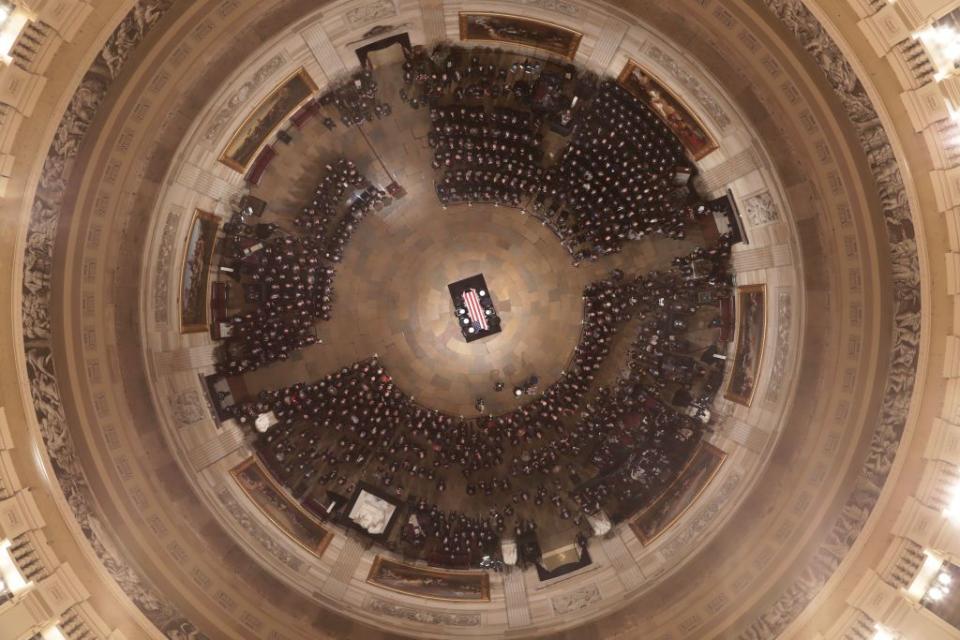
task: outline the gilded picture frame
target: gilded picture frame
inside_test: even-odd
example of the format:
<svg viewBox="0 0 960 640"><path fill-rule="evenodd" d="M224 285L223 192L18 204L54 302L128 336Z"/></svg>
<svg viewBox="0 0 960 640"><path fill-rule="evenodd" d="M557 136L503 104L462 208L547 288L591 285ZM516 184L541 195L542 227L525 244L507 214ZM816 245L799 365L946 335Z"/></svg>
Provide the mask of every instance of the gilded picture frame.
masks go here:
<svg viewBox="0 0 960 640"><path fill-rule="evenodd" d="M194 213L185 243L184 257L181 264L178 294L178 313L181 333L194 333L209 330L209 300L210 272L220 221L213 213L197 209Z"/></svg>
<svg viewBox="0 0 960 640"><path fill-rule="evenodd" d="M736 350L725 394L726 399L750 407L757 385L757 379L764 351L766 328L766 288L764 284L739 287L737 291L736 306L735 310L737 321Z"/></svg>
<svg viewBox="0 0 960 640"><path fill-rule="evenodd" d="M628 59L618 77L618 84L632 95L646 104L664 123L678 139L694 161L700 160L720 147L705 125L682 99L675 95L655 74L632 59Z"/></svg>
<svg viewBox="0 0 960 640"><path fill-rule="evenodd" d="M464 602L490 602L490 589L489 574L485 572L463 571L450 571L405 564L376 555L366 580L368 584L399 593L434 600ZM457 595L465 593L464 586L468 595ZM417 581L421 582L418 589Z"/></svg>
<svg viewBox="0 0 960 640"><path fill-rule="evenodd" d="M334 536L319 520L291 497L264 466L258 457L254 455L232 468L230 474L243 492L272 523L303 548L318 558L322 556Z"/></svg>
<svg viewBox="0 0 960 640"><path fill-rule="evenodd" d="M478 41L497 42L542 50L573 60L581 42L583 33L552 23L514 15L491 12L459 12L460 39L466 41Z"/></svg>
<svg viewBox="0 0 960 640"><path fill-rule="evenodd" d="M218 158L221 163L238 172L244 173L268 141L271 135L298 109L315 95L319 87L305 69L301 67L282 81L262 100L256 106L233 134Z"/></svg>
<svg viewBox="0 0 960 640"><path fill-rule="evenodd" d="M630 520L630 527L644 546L649 545L675 524L697 500L719 471L727 455L724 451L706 442L701 442L678 476L662 494L650 505Z"/></svg>

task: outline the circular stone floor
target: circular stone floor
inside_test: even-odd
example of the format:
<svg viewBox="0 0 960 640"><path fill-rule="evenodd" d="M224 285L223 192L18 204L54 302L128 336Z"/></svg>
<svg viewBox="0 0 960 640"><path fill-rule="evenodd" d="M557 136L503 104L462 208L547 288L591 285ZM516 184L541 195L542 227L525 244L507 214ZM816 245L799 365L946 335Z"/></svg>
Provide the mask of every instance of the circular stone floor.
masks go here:
<svg viewBox="0 0 960 640"><path fill-rule="evenodd" d="M261 185L253 192L269 204L264 220L273 220L292 230L291 220L310 196L325 164L343 156L353 161L368 178L383 189L393 178L406 189L407 195L361 221L336 268L332 320L316 325L322 342L243 377L250 392L317 380L344 366L377 353L402 391L413 396L420 405L458 415L476 416L475 399L483 396L489 413L508 412L531 398L515 399L510 390L533 374L540 378L540 391L556 380L571 359L582 329L582 291L617 266L632 275L667 265L672 257L687 253L696 244L659 238L627 243L622 253L576 268L557 237L537 219L512 208L488 206L441 206L433 189L432 151L425 140L430 125L427 110L412 110L399 103L390 118L364 126L364 137L355 128L326 131L318 121L305 125L269 168ZM482 272L502 321L502 333L469 343L464 340L455 321L447 284ZM507 387L497 394L492 387L498 379Z"/></svg>
<svg viewBox="0 0 960 640"><path fill-rule="evenodd" d="M378 353L399 386L423 405L456 414L474 413L475 397L482 395L493 413L514 407L510 387L536 373L545 385L557 379L570 360L579 338L582 319L582 285L565 250L545 226L516 210L491 207L457 207L446 210L419 199L416 203L380 220L364 220L365 232L357 235L337 273L335 319L320 331L337 341L352 330L352 353ZM453 315L447 284L482 272L503 325L500 333L467 344ZM501 379L509 388L497 394L492 385Z"/></svg>

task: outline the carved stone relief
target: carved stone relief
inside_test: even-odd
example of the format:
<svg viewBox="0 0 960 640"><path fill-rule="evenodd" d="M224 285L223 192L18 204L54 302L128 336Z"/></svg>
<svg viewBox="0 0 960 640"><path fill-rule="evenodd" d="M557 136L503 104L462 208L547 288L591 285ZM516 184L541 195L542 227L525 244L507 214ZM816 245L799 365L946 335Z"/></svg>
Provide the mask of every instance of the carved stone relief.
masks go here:
<svg viewBox="0 0 960 640"><path fill-rule="evenodd" d="M585 587L579 588L553 597L551 600L554 612L558 614L563 614L583 609L592 605L601 600L601 595L598 587L595 583Z"/></svg>
<svg viewBox="0 0 960 640"><path fill-rule="evenodd" d="M376 598L370 598L364 602L363 608L371 613L393 617L412 622L435 625L470 627L480 626L481 621L480 613L456 613L440 612L416 608Z"/></svg>
<svg viewBox="0 0 960 640"><path fill-rule="evenodd" d="M91 506L93 502L67 428L50 347L49 295L54 240L71 164L113 80L117 77L131 51L171 5L174 0L140 0L118 26L80 83L63 116L45 161L34 202L24 252L22 321L28 375L36 415L51 462L64 495L88 541L111 576L146 616L170 638L206 638L167 602L117 551L106 528L99 522ZM863 87L833 41L799 0L764 0L767 5L814 57L832 84L854 123L873 171L884 212L893 266L895 336L888 382L879 421L864 468L849 501L811 563L768 612L755 622L741 637L750 640L774 637L798 616L832 574L863 527L880 494L904 429L917 361L920 303L918 261L909 209L903 197L904 186L891 145ZM416 609L373 598L363 605L368 611L411 621L458 626L479 626L481 614L453 614ZM601 598L595 585L553 598L553 609L559 613L588 606ZM383 0L357 9L352 19L358 25L387 15L376 11L397 11L391 2ZM521 0L527 4L574 15L580 10L564 0Z"/></svg>
<svg viewBox="0 0 960 640"><path fill-rule="evenodd" d="M761 226L776 222L779 218L779 213L775 202L769 192L765 191L747 198L744 203L744 214L752 226Z"/></svg>
<svg viewBox="0 0 960 640"><path fill-rule="evenodd" d="M303 566L303 561L286 550L277 541L276 531L266 531L236 499L228 489L222 487L217 490L217 497L227 510L232 518L260 545L272 555L295 571L299 571Z"/></svg>
<svg viewBox="0 0 960 640"><path fill-rule="evenodd" d="M170 400L170 406L176 420L184 425L192 424L198 422L203 419L206 414L205 405L204 401L197 390L187 390L172 396Z"/></svg>
<svg viewBox="0 0 960 640"><path fill-rule="evenodd" d="M179 213L171 212L164 227L161 238L157 261L157 266L154 276L154 319L157 324L166 324L169 318L168 299L168 290L170 274L170 267L172 259L175 239L180 217Z"/></svg>
<svg viewBox="0 0 960 640"><path fill-rule="evenodd" d="M521 0L523 4L537 7L546 10L561 13L570 16L577 16L580 12L580 6L572 2L565 0Z"/></svg>
<svg viewBox="0 0 960 640"><path fill-rule="evenodd" d="M789 349L789 343L793 311L791 294L789 290L783 288L778 290L776 304L777 326L777 335L774 356L774 361L769 380L765 397L767 402L776 403L779 399L783 384Z"/></svg>
<svg viewBox="0 0 960 640"><path fill-rule="evenodd" d="M689 547L691 543L705 531L720 512L723 506L732 495L739 484L742 476L735 472L726 477L714 497L706 504L697 510L694 516L680 533L670 538L669 542L663 545L660 551L664 559L670 559Z"/></svg>
<svg viewBox="0 0 960 640"><path fill-rule="evenodd" d="M287 60L283 54L277 54L259 67L252 77L231 95L226 102L217 112L204 134L204 141L212 141L220 134L224 126L233 118L237 111L248 99L251 93L255 91L272 75L286 64Z"/></svg>
<svg viewBox="0 0 960 640"><path fill-rule="evenodd" d="M348 24L355 26L360 25L385 17L397 15L397 10L392 0L376 0L373 2L357 7L346 12L345 17Z"/></svg>

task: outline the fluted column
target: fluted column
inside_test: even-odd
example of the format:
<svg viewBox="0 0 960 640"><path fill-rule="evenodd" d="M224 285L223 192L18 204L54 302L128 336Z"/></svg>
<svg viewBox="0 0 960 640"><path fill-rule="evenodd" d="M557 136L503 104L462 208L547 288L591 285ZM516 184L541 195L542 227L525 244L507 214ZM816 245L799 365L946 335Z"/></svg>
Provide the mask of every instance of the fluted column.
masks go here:
<svg viewBox="0 0 960 640"><path fill-rule="evenodd" d="M425 37L427 43L444 40L447 38L446 31L444 8L442 0L420 0L421 11L423 28Z"/></svg>
<svg viewBox="0 0 960 640"><path fill-rule="evenodd" d="M194 469L199 472L222 459L242 446L244 442L244 431L235 424L225 424L219 433L213 438L206 440L201 444L190 449L188 455Z"/></svg>
<svg viewBox="0 0 960 640"><path fill-rule="evenodd" d="M233 172L237 177L237 181L233 183L222 177L218 176L209 170L189 162L184 162L177 178L177 182L202 194L217 200L228 200L241 191L242 187L239 183L240 174Z"/></svg>
<svg viewBox="0 0 960 640"><path fill-rule="evenodd" d="M333 599L338 600L343 597L364 553L364 547L355 538L347 537L344 545L324 585L324 593Z"/></svg>
<svg viewBox="0 0 960 640"><path fill-rule="evenodd" d="M627 32L628 28L625 23L612 17L607 19L588 60L588 65L595 71L599 73L605 72L613 60Z"/></svg>
<svg viewBox="0 0 960 640"><path fill-rule="evenodd" d="M750 173L758 168L758 162L755 153L752 148L748 148L725 160L716 166L705 169L695 178L695 185L701 193L708 194L722 190L736 180Z"/></svg>
<svg viewBox="0 0 960 640"><path fill-rule="evenodd" d="M760 453L765 446L771 434L757 426L749 424L737 419L731 418L727 420L724 426L723 434L732 441L756 453Z"/></svg>
<svg viewBox="0 0 960 640"><path fill-rule="evenodd" d="M212 344L199 345L160 353L157 358L158 369L163 373L167 373L212 367L216 362L214 351L216 345Z"/></svg>
<svg viewBox="0 0 960 640"><path fill-rule="evenodd" d="M600 539L600 544L607 555L612 565L617 568L617 575L627 592L637 589L645 578L636 560L627 548L617 529Z"/></svg>
<svg viewBox="0 0 960 640"><path fill-rule="evenodd" d="M343 61L337 52L328 35L318 21L301 29L299 33L306 43L316 59L319 65L328 78L333 78L347 69Z"/></svg>
<svg viewBox="0 0 960 640"><path fill-rule="evenodd" d="M512 568L504 575L504 586L508 623L512 627L521 627L529 625L531 621L531 617L523 573L520 569Z"/></svg>

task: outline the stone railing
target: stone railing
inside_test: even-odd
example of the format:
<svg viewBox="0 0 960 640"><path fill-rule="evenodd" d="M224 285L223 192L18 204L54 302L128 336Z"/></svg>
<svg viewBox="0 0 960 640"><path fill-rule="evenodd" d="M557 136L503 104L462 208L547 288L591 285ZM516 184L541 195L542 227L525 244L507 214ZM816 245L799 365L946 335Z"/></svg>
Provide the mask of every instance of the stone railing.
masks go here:
<svg viewBox="0 0 960 640"><path fill-rule="evenodd" d="M17 585L0 597L0 636L14 638L30 637L55 625L68 640L122 640L123 635L109 627L87 602L89 595L68 564L60 562L49 545L43 530L46 525L41 516L37 505L29 489L22 486L14 471L10 451L13 447L11 435L2 407L0 410L0 541L26 585Z"/></svg>
<svg viewBox="0 0 960 640"><path fill-rule="evenodd" d="M913 582L925 559L922 546L907 538L897 538L894 543L890 545L879 567L879 574L883 580L897 588L905 588Z"/></svg>
<svg viewBox="0 0 960 640"><path fill-rule="evenodd" d="M92 9L92 5L84 0L70 2L45 2L35 10L28 5L38 4L33 2L20 2L16 10L27 18L5 59L7 64L0 62L0 196L5 195L14 162L13 143L22 120L31 116L35 105L46 83L44 73L62 45L72 39Z"/></svg>
<svg viewBox="0 0 960 640"><path fill-rule="evenodd" d="M110 628L87 602L82 602L61 615L60 622L56 625L63 635L69 640L120 640L124 637L119 632L111 630Z"/></svg>
<svg viewBox="0 0 960 640"><path fill-rule="evenodd" d="M866 572L847 600L847 612L817 637L823 640L858 638L872 640L881 628L899 638L933 640L943 638L960 638L960 632L918 604L924 592L921 570L930 553L942 558L960 557L960 522L944 514L957 506L960 492L960 318L957 314L947 340L943 371L946 389L943 406L928 441L918 445L923 451L923 466L918 487L903 507L884 556L874 569ZM914 36L952 9L947 1L932 14L924 14L914 0L847 0L860 19L858 26L878 57L887 62L901 86L901 98L914 131L922 137L935 167L931 174L938 210L944 217L950 247L946 257L946 288L955 305L960 294L960 99L960 73L953 68L937 68L937 57L922 38ZM953 9L960 7L960 1L953 1Z"/></svg>
<svg viewBox="0 0 960 640"><path fill-rule="evenodd" d="M60 42L51 26L39 21L27 23L11 50L9 54L13 59L13 63L24 70L31 73L42 73L48 64L53 54L59 47Z"/></svg>

